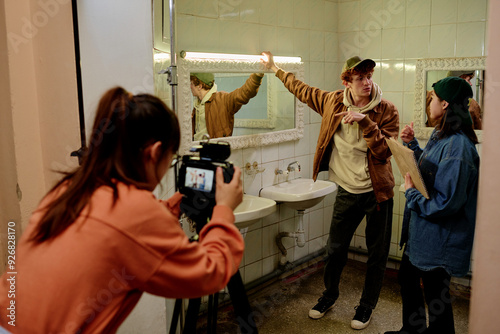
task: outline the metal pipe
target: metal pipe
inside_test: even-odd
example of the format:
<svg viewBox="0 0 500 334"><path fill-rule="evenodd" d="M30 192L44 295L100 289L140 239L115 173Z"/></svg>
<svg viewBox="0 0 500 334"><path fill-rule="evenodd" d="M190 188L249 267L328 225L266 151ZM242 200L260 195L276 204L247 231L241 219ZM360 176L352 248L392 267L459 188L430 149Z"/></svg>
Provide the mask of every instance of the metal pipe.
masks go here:
<svg viewBox="0 0 500 334"><path fill-rule="evenodd" d="M171 55L170 80L172 100L172 110L177 113L176 109L177 103L176 99L177 97L177 61L175 39L175 0L169 0L170 34L170 49Z"/></svg>

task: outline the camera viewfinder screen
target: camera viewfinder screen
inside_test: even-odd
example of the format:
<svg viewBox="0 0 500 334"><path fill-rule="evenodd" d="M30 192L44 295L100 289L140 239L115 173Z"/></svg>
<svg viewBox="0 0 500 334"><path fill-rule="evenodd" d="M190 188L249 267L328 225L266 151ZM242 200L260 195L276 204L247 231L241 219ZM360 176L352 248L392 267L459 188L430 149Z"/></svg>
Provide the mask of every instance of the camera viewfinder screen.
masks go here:
<svg viewBox="0 0 500 334"><path fill-rule="evenodd" d="M201 191L210 192L212 188L214 176L214 171L199 168L187 167L186 170L185 183L185 187L196 189Z"/></svg>

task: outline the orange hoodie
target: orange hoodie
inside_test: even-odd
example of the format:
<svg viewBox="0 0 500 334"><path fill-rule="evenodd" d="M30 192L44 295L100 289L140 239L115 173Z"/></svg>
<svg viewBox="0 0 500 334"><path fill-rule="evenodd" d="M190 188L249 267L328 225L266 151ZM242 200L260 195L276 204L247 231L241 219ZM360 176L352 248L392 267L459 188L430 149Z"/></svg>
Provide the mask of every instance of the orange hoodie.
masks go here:
<svg viewBox="0 0 500 334"><path fill-rule="evenodd" d="M200 231L200 242L189 242L177 219L181 197L178 193L165 202L159 201L148 191L118 183L119 200L112 206L113 194L110 187L101 187L93 195L91 203L71 226L54 239L38 244L27 241L42 215L40 209L53 198L54 194L49 194L34 213L25 232L18 242L16 253L15 298L9 298L8 293L11 281L6 281L12 275L4 274L0 283L0 325L14 333L114 333L132 310L144 291L149 293L168 298L193 298L214 293L222 289L237 270L241 261L244 247L243 238L234 224L233 210L225 206L215 206L212 220ZM15 327L6 310L13 299L15 303Z"/></svg>

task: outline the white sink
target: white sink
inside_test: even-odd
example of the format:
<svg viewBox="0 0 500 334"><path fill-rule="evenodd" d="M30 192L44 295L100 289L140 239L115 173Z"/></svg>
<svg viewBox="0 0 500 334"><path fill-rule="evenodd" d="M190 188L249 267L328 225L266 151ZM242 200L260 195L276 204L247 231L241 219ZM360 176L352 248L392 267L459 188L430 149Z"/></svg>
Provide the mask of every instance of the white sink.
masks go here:
<svg viewBox="0 0 500 334"><path fill-rule="evenodd" d="M295 179L287 182L280 183L276 185L265 187L260 191L260 196L271 199L277 202L281 202L290 207L296 210L305 210L319 203L327 195L333 192L337 189L337 185L333 182L320 180L315 181L311 179Z"/></svg>
<svg viewBox="0 0 500 334"><path fill-rule="evenodd" d="M256 223L259 219L264 217L272 213L276 210L276 202L272 199L260 197L249 195L244 194L242 203L234 210L235 220L235 224L239 229L244 228Z"/></svg>

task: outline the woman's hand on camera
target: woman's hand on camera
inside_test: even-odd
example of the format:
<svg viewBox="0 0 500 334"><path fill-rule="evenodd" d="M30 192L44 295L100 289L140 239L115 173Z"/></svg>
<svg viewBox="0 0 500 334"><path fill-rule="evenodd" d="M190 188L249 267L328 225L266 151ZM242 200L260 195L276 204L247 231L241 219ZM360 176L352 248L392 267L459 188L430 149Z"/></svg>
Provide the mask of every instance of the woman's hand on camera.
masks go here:
<svg viewBox="0 0 500 334"><path fill-rule="evenodd" d="M241 178L241 168L234 166L234 174L232 179L230 183L224 183L224 179L222 169L221 167L218 167L216 173L216 193L215 191L216 203L218 205L225 205L229 207L234 211L237 206L242 202L243 198L243 192Z"/></svg>

